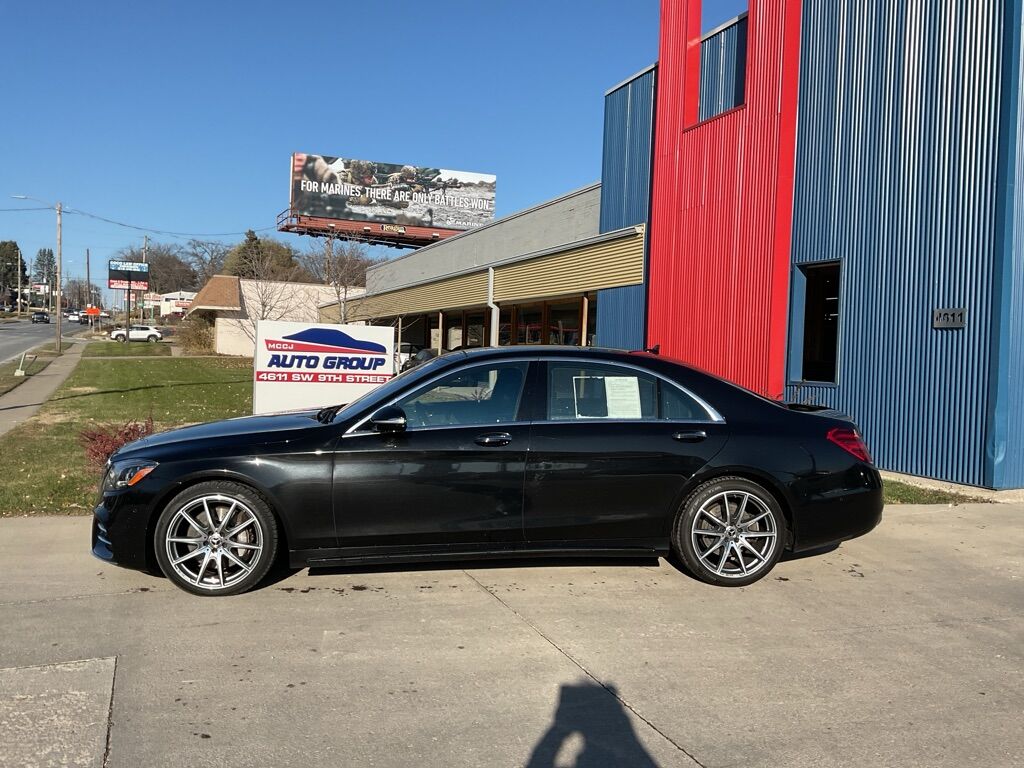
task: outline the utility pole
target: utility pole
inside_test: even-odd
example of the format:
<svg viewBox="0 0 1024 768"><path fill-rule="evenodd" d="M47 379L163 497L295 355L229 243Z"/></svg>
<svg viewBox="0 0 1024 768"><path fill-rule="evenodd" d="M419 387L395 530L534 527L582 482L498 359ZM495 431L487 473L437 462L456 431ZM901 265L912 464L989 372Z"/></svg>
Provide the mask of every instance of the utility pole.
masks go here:
<svg viewBox="0 0 1024 768"><path fill-rule="evenodd" d="M18 289L16 305L16 317L20 320L21 314L22 290L22 255L19 246L17 252L16 266L18 275Z"/></svg>
<svg viewBox="0 0 1024 768"><path fill-rule="evenodd" d="M92 291L90 271L90 251L87 247L86 252L86 309L90 308L92 305ZM92 329L94 321L93 315L89 314L89 327Z"/></svg>
<svg viewBox="0 0 1024 768"><path fill-rule="evenodd" d="M62 202L56 202L57 224L56 282L57 289L56 296L57 311L56 314L56 351L59 355L62 350L62 287L61 283L62 277Z"/></svg>
<svg viewBox="0 0 1024 768"><path fill-rule="evenodd" d="M148 263L148 234L144 236L143 259L143 263ZM145 305L145 300L144 298L140 305L140 324L145 321L144 313ZM144 294L149 292L148 283L147 284L147 288Z"/></svg>

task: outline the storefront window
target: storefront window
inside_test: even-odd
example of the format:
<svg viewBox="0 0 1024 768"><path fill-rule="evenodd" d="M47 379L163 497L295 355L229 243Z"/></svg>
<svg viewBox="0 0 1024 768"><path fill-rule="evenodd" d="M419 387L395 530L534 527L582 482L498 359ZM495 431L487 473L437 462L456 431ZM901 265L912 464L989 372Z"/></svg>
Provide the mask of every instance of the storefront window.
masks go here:
<svg viewBox="0 0 1024 768"><path fill-rule="evenodd" d="M498 343L501 346L506 346L512 344L512 309L509 307L501 308L499 318Z"/></svg>
<svg viewBox="0 0 1024 768"><path fill-rule="evenodd" d="M489 343L486 334L486 326L484 312L466 312L465 329L465 334L464 345L470 347L478 347L485 346Z"/></svg>
<svg viewBox="0 0 1024 768"><path fill-rule="evenodd" d="M446 330L445 337L445 347L450 350L463 346L463 328L462 321L463 317L462 312L456 312L445 315L445 326Z"/></svg>
<svg viewBox="0 0 1024 768"><path fill-rule="evenodd" d="M548 334L547 343L562 345L580 345L580 319L581 299L548 304Z"/></svg>
<svg viewBox="0 0 1024 768"><path fill-rule="evenodd" d="M516 344L540 344L544 342L542 322L543 318L543 304L517 307Z"/></svg>

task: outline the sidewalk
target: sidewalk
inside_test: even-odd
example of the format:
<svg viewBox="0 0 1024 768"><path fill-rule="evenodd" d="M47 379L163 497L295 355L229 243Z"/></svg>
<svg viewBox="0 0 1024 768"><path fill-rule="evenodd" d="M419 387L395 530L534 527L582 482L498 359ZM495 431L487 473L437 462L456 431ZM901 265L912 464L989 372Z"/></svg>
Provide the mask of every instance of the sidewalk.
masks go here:
<svg viewBox="0 0 1024 768"><path fill-rule="evenodd" d="M67 350L63 355L52 362L40 373L30 377L23 383L10 392L0 397L0 437L19 424L34 415L68 377L81 359L85 344L72 342L66 339Z"/></svg>

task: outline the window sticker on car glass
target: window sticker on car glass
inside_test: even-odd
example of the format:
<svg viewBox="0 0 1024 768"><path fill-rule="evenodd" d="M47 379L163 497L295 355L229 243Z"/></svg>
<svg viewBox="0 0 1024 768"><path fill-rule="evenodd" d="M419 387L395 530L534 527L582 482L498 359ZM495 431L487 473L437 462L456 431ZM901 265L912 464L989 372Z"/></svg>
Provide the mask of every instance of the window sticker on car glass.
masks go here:
<svg viewBox="0 0 1024 768"><path fill-rule="evenodd" d="M604 383L607 401L607 414L609 418L638 419L642 417L642 413L639 382L638 378L631 376L606 377Z"/></svg>
<svg viewBox="0 0 1024 768"><path fill-rule="evenodd" d="M642 418L642 413L638 378L632 377L575 376L573 380L575 415L577 419L598 418L635 419Z"/></svg>

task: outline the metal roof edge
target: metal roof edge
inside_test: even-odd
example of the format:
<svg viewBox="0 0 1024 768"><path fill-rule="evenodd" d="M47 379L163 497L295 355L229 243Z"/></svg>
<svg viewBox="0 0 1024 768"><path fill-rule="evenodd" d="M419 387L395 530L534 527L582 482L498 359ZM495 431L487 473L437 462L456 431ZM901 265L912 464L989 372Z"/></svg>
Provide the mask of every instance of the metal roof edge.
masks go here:
<svg viewBox="0 0 1024 768"><path fill-rule="evenodd" d="M645 229L645 224L637 224L553 247L506 259L483 266L479 265L430 278L409 283L377 293L365 293L351 300L356 301L384 296L403 290L433 283L448 279L478 272L484 272L488 269L551 255L571 249L584 247L643 233ZM338 302L330 302L322 306L332 306Z"/></svg>
<svg viewBox="0 0 1024 768"><path fill-rule="evenodd" d="M657 60L655 62L626 78L617 84L605 91L604 96L606 97L615 91L627 85L651 71L657 68Z"/></svg>
<svg viewBox="0 0 1024 768"><path fill-rule="evenodd" d="M701 37L701 42L702 42L718 34L728 28L738 23L748 16L748 12L744 12L722 23L705 33Z"/></svg>
<svg viewBox="0 0 1024 768"><path fill-rule="evenodd" d="M368 273L442 245L499 225L544 208L601 187L601 182L597 181L559 196L540 203L529 208L518 211L483 225L417 249L369 268Z"/></svg>

